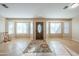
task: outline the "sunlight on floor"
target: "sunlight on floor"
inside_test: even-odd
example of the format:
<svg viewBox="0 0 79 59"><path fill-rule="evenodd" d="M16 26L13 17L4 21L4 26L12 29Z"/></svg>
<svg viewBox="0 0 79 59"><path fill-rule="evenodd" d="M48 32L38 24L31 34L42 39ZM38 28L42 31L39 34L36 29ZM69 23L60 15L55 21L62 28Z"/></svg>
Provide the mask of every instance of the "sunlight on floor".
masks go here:
<svg viewBox="0 0 79 59"><path fill-rule="evenodd" d="M43 40L36 40L22 39L14 39L10 41L5 43L1 43L0 46L0 55L6 56L4 55L15 56L44 56L42 55L47 56L70 56L75 55L73 56L77 55L75 56L79 55L79 53L77 52L79 48L77 49L73 48L75 49L70 49L74 47L74 46L79 47L79 43L74 42L74 41L62 39L52 39L41 41ZM41 44L46 44L49 46L45 48L43 48ZM45 53L43 52L48 51L50 52ZM43 42L45 41L48 43ZM73 45L70 44L71 42L72 44ZM68 45L69 44L71 45Z"/></svg>

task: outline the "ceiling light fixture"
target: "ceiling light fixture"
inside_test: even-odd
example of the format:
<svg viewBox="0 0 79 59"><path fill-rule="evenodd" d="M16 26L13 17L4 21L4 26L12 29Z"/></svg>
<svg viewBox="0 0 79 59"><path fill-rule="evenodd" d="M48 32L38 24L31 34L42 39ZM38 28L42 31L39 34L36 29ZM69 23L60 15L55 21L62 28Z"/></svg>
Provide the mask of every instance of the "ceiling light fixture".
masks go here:
<svg viewBox="0 0 79 59"><path fill-rule="evenodd" d="M5 4L1 4L4 8L8 8L9 7Z"/></svg>
<svg viewBox="0 0 79 59"><path fill-rule="evenodd" d="M69 8L75 8L79 6L79 3L74 3L70 5Z"/></svg>
<svg viewBox="0 0 79 59"><path fill-rule="evenodd" d="M64 7L63 9L74 8L78 7L79 5L79 3L74 3L70 4Z"/></svg>

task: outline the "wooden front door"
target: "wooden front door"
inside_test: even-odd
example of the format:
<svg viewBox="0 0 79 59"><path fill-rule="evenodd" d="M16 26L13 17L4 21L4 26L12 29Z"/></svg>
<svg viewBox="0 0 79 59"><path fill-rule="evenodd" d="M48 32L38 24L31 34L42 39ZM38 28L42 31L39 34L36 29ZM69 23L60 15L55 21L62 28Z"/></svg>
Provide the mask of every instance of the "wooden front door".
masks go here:
<svg viewBox="0 0 79 59"><path fill-rule="evenodd" d="M43 40L44 38L43 26L43 22L36 22L36 40Z"/></svg>

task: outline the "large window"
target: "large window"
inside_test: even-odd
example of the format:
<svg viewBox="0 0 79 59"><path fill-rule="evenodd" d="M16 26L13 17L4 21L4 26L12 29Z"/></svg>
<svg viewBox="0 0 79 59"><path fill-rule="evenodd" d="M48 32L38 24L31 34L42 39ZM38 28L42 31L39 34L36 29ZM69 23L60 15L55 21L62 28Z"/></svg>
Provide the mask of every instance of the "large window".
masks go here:
<svg viewBox="0 0 79 59"><path fill-rule="evenodd" d="M64 22L64 33L69 33L69 22Z"/></svg>
<svg viewBox="0 0 79 59"><path fill-rule="evenodd" d="M8 34L14 34L14 22L8 22Z"/></svg>
<svg viewBox="0 0 79 59"><path fill-rule="evenodd" d="M30 27L30 34L33 34L33 22L31 22Z"/></svg>
<svg viewBox="0 0 79 59"><path fill-rule="evenodd" d="M51 35L53 33L61 33L61 23L56 23L52 22L51 24L50 22L50 31Z"/></svg>
<svg viewBox="0 0 79 59"><path fill-rule="evenodd" d="M30 32L29 27L29 23L16 23L16 33L19 34L29 34L29 30Z"/></svg>
<svg viewBox="0 0 79 59"><path fill-rule="evenodd" d="M4 23L0 22L0 32L3 32L3 24Z"/></svg>

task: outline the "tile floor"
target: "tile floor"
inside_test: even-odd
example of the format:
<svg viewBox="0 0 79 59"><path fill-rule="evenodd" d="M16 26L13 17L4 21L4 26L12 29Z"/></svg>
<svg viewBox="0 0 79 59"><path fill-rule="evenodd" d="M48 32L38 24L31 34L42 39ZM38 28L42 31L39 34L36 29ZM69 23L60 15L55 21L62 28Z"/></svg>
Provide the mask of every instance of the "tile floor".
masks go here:
<svg viewBox="0 0 79 59"><path fill-rule="evenodd" d="M0 43L0 56L78 56L79 54L79 43L72 40L68 39L67 40L62 38L56 38L43 40L39 41L41 40L35 40L35 41L31 39L27 38L23 39L12 39L11 41L4 43ZM34 44L35 43L37 44Z"/></svg>

